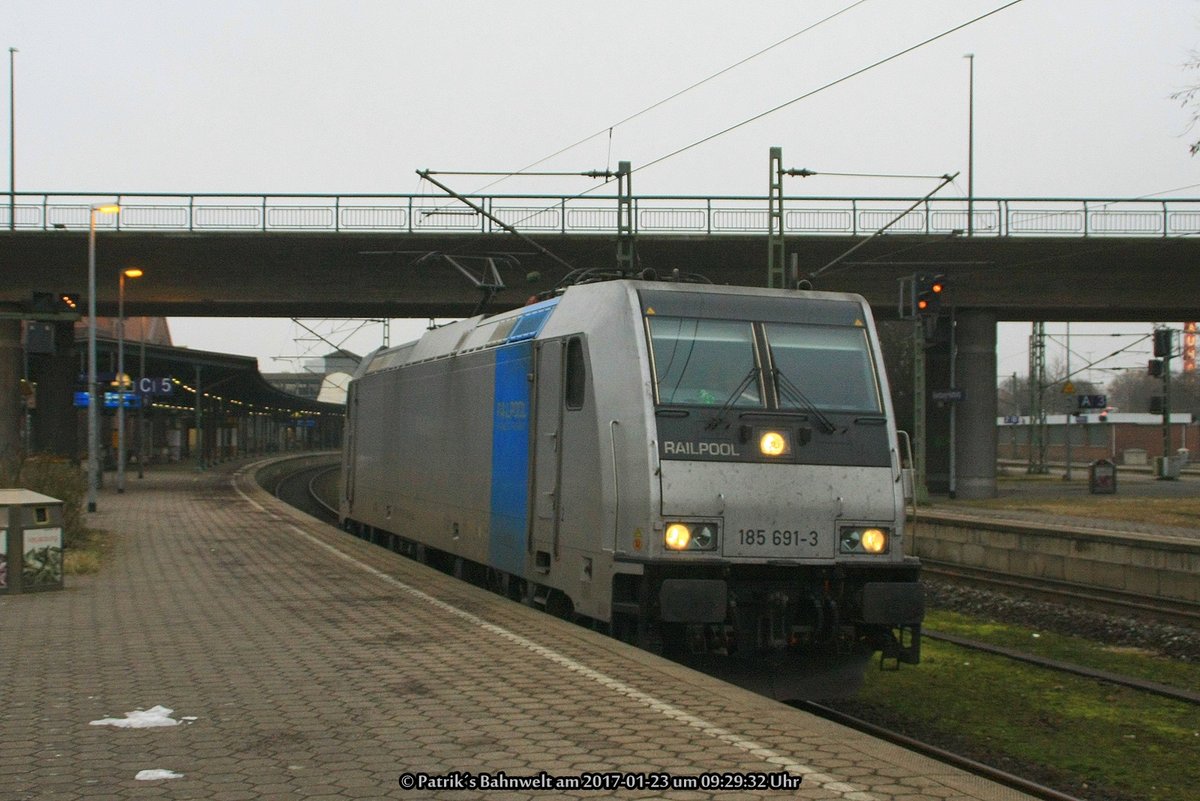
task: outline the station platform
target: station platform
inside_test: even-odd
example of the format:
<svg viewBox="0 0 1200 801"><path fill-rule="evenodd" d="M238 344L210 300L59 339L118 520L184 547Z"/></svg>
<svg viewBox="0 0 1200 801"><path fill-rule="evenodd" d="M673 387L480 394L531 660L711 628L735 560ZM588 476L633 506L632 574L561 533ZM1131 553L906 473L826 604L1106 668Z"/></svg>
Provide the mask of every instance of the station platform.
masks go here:
<svg viewBox="0 0 1200 801"><path fill-rule="evenodd" d="M285 506L254 484L255 464L240 463L201 473L179 469L149 471L121 496L106 489L88 525L115 533L117 543L96 575L68 578L65 591L0 597L0 798L13 801L95 799L209 799L213 801L373 799L669 798L738 800L760 798L875 800L930 799L1017 800L1029 797L722 682L486 592L352 537ZM178 724L139 728L112 725L134 720ZM523 777L535 779L537 787L517 787Z"/></svg>

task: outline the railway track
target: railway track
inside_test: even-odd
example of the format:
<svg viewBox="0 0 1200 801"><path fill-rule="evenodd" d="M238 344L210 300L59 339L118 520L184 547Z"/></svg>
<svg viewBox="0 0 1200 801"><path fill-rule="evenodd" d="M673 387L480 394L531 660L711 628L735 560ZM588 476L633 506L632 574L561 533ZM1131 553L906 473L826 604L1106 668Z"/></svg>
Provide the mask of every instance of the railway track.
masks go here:
<svg viewBox="0 0 1200 801"><path fill-rule="evenodd" d="M963 637L922 629L922 636L929 639L948 643L961 647L1002 656L1014 660L1044 668L1127 687L1174 700L1200 705L1200 692L1173 687L1156 682L1073 664Z"/></svg>
<svg viewBox="0 0 1200 801"><path fill-rule="evenodd" d="M803 701L792 701L789 705L818 716L929 757L1045 801L1085 801L1079 798L946 750L813 702Z"/></svg>
<svg viewBox="0 0 1200 801"><path fill-rule="evenodd" d="M1082 604L1098 610L1128 615L1151 616L1158 621L1200 629L1200 604L1181 600L1166 600L1149 596L1043 578L1035 579L1013 576L983 568L967 567L921 558L922 574L973 585L1018 592L1045 600L1076 606Z"/></svg>
<svg viewBox="0 0 1200 801"><path fill-rule="evenodd" d="M323 478L339 469L337 465L321 465L304 469L280 477L273 486L268 488L275 496L286 503L326 522L336 523L338 516L337 509L329 503L319 490L319 485Z"/></svg>

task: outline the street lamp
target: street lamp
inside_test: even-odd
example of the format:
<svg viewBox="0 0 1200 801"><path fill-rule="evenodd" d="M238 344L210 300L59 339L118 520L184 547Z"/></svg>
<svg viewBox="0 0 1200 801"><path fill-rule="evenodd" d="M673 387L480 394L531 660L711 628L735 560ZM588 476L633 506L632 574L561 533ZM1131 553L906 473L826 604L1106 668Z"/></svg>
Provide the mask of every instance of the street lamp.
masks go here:
<svg viewBox="0 0 1200 801"><path fill-rule="evenodd" d="M9 206L10 230L15 230L15 54L19 51L14 47L9 47L10 59L10 181Z"/></svg>
<svg viewBox="0 0 1200 801"><path fill-rule="evenodd" d="M96 512L96 497L99 480L99 465L97 449L98 425L98 404L100 399L97 391L96 360L96 274L95 251L95 229L97 213L118 214L121 208L115 204L95 204L90 207L89 226L88 279L89 283L88 296L88 483L87 512Z"/></svg>
<svg viewBox="0 0 1200 801"><path fill-rule="evenodd" d="M124 357L124 295L126 278L135 279L144 275L140 268L129 268L121 271L119 278L118 311L118 388L117 425L118 429L117 482L117 493L123 493L125 488L125 465L126 461L125 442L125 411L126 399Z"/></svg>
<svg viewBox="0 0 1200 801"><path fill-rule="evenodd" d="M973 98L974 88L974 54L970 53L963 56L969 61L968 132L968 168L967 172L968 184L968 211L967 232L968 236L973 236L974 222L973 212L974 198L973 180L974 142L973 130L974 102Z"/></svg>
<svg viewBox="0 0 1200 801"><path fill-rule="evenodd" d="M139 453L138 466L138 479L144 478L144 466L146 458L144 408L146 396L144 384L139 383L138 423L138 449ZM144 381L146 370L145 362L146 358L146 350L147 328L143 317L140 333L139 382Z"/></svg>

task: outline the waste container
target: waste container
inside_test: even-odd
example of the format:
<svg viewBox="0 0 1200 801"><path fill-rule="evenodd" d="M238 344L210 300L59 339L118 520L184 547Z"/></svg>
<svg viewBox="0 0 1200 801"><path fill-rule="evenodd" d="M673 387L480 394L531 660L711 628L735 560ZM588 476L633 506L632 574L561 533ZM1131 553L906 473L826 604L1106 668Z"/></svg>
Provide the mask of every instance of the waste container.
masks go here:
<svg viewBox="0 0 1200 801"><path fill-rule="evenodd" d="M1157 478L1174 480L1180 478L1181 473L1182 463L1177 457L1167 456L1155 457L1155 472L1154 474Z"/></svg>
<svg viewBox="0 0 1200 801"><path fill-rule="evenodd" d="M1092 462L1089 468L1089 489L1091 494L1115 494L1117 485L1116 463L1106 459L1100 459Z"/></svg>
<svg viewBox="0 0 1200 801"><path fill-rule="evenodd" d="M0 593L12 593L63 589L63 503L57 499L24 489L0 489Z"/></svg>

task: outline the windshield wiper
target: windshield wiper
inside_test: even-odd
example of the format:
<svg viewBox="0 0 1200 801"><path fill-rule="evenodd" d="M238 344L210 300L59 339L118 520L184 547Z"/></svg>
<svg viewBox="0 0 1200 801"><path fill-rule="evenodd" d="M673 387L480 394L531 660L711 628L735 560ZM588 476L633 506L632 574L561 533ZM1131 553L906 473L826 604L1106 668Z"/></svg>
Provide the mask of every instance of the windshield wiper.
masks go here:
<svg viewBox="0 0 1200 801"><path fill-rule="evenodd" d="M822 432L828 434L836 431L837 427L793 382L776 367L773 371L777 389L780 395L813 415L817 420Z"/></svg>
<svg viewBox="0 0 1200 801"><path fill-rule="evenodd" d="M749 387L756 377L758 370L757 366L752 366L742 380L733 391L727 400L720 408L717 413L709 422L706 426L707 430L715 428L723 421L725 416L736 401Z"/></svg>

